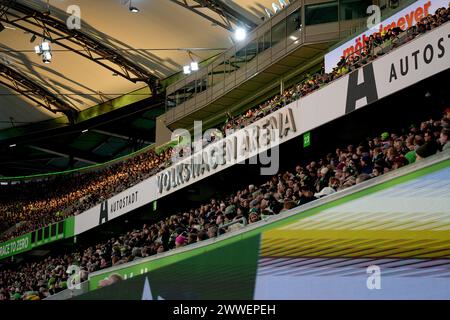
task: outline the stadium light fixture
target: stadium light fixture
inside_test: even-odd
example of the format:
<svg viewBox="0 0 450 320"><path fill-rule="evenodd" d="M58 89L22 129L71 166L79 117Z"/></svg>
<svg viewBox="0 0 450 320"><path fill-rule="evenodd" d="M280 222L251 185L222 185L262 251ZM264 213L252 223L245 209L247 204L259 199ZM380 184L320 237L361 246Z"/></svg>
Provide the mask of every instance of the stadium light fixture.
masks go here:
<svg viewBox="0 0 450 320"><path fill-rule="evenodd" d="M189 65L187 65L183 67L183 73L185 74L189 74L191 73L191 69Z"/></svg>
<svg viewBox="0 0 450 320"><path fill-rule="evenodd" d="M240 41L246 40L245 39L247 35L247 31L244 28L240 27L235 30L234 35L235 40Z"/></svg>
<svg viewBox="0 0 450 320"><path fill-rule="evenodd" d="M191 62L190 66L190 70L194 71L198 71L199 69L199 67L198 62L194 61L192 62Z"/></svg>
<svg viewBox="0 0 450 320"><path fill-rule="evenodd" d="M43 61L43 62L47 64L51 62L52 58L51 48L50 46L50 42L49 42L45 40L39 45L34 47L35 51L35 53L41 56Z"/></svg>
<svg viewBox="0 0 450 320"><path fill-rule="evenodd" d="M8 147L12 148L18 146L16 144L12 144Z"/></svg>
<svg viewBox="0 0 450 320"><path fill-rule="evenodd" d="M42 55L43 62L47 64L51 63L52 55L50 51L45 51Z"/></svg>
<svg viewBox="0 0 450 320"><path fill-rule="evenodd" d="M193 57L193 53L189 50L187 50L187 53L191 61L191 63L183 67L183 73L185 74L189 74L192 72L194 72L199 70L199 65L197 61Z"/></svg>
<svg viewBox="0 0 450 320"><path fill-rule="evenodd" d="M129 5L129 11L133 13L138 13L141 11L138 8L132 5L132 0L130 0Z"/></svg>
<svg viewBox="0 0 450 320"><path fill-rule="evenodd" d="M50 51L50 43L48 41L44 40L41 45L41 49L43 52L48 51Z"/></svg>
<svg viewBox="0 0 450 320"><path fill-rule="evenodd" d="M86 133L90 130L86 129L81 131L83 132L81 133Z"/></svg>

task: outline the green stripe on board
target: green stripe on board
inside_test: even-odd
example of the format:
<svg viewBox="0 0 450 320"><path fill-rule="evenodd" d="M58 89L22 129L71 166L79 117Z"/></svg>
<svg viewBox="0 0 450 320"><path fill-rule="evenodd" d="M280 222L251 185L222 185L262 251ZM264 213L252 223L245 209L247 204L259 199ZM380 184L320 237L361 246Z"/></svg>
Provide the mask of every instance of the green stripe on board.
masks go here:
<svg viewBox="0 0 450 320"><path fill-rule="evenodd" d="M64 230L64 238L70 238L74 236L75 224L75 217L73 216L68 218L63 222L65 223Z"/></svg>

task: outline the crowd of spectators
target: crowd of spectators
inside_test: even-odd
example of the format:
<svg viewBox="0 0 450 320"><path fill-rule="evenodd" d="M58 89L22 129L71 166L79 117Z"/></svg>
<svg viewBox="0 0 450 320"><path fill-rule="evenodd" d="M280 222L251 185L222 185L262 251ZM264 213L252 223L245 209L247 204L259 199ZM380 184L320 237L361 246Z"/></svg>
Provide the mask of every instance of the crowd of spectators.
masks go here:
<svg viewBox="0 0 450 320"><path fill-rule="evenodd" d="M0 237L0 243L16 236L36 230L47 225L61 220L71 215L76 215L90 208L112 196L130 187L154 174L169 165L171 154L171 147L156 155L154 148L126 160L89 173L70 174L58 176L44 181L36 181L6 186L1 186L0 218L1 232L19 223L12 231L3 233Z"/></svg>
<svg viewBox="0 0 450 320"><path fill-rule="evenodd" d="M422 122L419 126L410 126L403 134L384 132L357 145L348 145L307 164L296 166L294 170L276 174L260 185L251 184L220 199L211 199L198 207L189 209L167 217L156 223L143 225L140 230L133 230L98 244L57 257L48 257L40 262L24 263L14 270L0 269L0 299L41 299L67 288L68 275L65 271L70 264L77 264L81 269L81 281L86 280L89 273L128 262L215 237L219 234L236 230L265 218L329 195L369 179L383 175L391 171L450 148L448 136L450 131L450 107L442 119L436 121L430 120ZM223 226L232 221L237 222L229 227Z"/></svg>
<svg viewBox="0 0 450 320"><path fill-rule="evenodd" d="M0 199L0 243L14 237L40 228L86 210L172 164L173 156L172 149L168 149L162 155L158 155L152 150L132 158L123 163L118 163L103 170L90 173L66 176L50 180L44 184L42 181L14 186L2 187L2 195ZM349 72L372 60L382 52L375 50L390 40L393 44L402 35L403 43L448 21L450 17L450 5L449 8L440 8L435 14L425 17L416 25L403 32L398 28L391 29L384 33L376 33L365 40L365 44L360 51L347 57L343 56L338 64L331 73L320 72L292 87L255 108L251 109L237 117L233 117L227 112L227 120L221 132L214 132L203 142L210 143L224 135L231 129L235 130L244 127L257 120L310 93ZM176 151L180 156L187 147L179 147ZM3 232L12 226L11 231Z"/></svg>
<svg viewBox="0 0 450 320"><path fill-rule="evenodd" d="M234 117L228 112L226 114L227 119L223 127L223 134L230 130L236 130L244 127L251 123L256 121L292 102L311 93L325 85L362 66L391 50L411 40L424 33L437 27L450 20L450 3L447 9L443 7L437 10L434 15L429 15L423 18L415 25L404 31L398 27L390 29L385 32L377 32L364 39L361 49L347 56L342 56L333 71L329 73L322 71L313 75L307 75L303 81L287 89L282 93L263 103L256 107L251 109L244 113Z"/></svg>
<svg viewBox="0 0 450 320"><path fill-rule="evenodd" d="M411 127L406 135L384 133L360 145L350 145L305 166L297 166L294 171L276 175L260 186L251 185L220 200L213 199L201 206L172 216L152 225L144 225L142 229L132 231L81 251L54 258L49 257L37 263L25 263L15 270L0 270L0 299L41 299L67 288L68 274L64 271L73 263L79 264L82 269L82 279L86 279L90 272L127 262L214 237L219 233L221 226L233 220L245 221L251 223L349 187L366 180L381 175L450 147L448 140L450 113L449 109L442 120L424 122L418 127ZM88 173L58 176L47 181L34 181L24 184L3 186L0 201L0 232L12 227L12 231L3 233L0 237L0 243L18 235L38 229L49 224L80 213L171 165L172 150L169 148L160 155L151 150L105 168ZM393 48L400 37L403 43L448 21L450 17L450 7L438 9L435 14L424 18L416 25L403 32L398 28L390 30L383 34L377 33L366 39L362 50L348 57L343 57L331 73L319 72L262 104L236 117L232 117L229 112L222 133L213 133L209 142L231 129L239 129L300 98L370 61L384 52L378 49L389 41ZM220 232L242 228L243 224L236 224Z"/></svg>

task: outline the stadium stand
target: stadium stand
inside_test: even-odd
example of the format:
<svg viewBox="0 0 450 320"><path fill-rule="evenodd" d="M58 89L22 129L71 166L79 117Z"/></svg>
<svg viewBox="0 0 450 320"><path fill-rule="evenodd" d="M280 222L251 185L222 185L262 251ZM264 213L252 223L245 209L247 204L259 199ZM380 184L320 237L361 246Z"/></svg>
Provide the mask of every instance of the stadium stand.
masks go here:
<svg viewBox="0 0 450 320"><path fill-rule="evenodd" d="M75 177L70 176L49 181L44 185L40 182L33 182L22 185L4 187L4 194L9 201L3 200L0 206L1 221L0 225L2 232L12 227L11 231L5 232L0 236L0 241L4 241L58 221L86 210L114 195L160 171L172 164L172 149L168 149L162 154L157 156L153 150L121 163L116 164L95 175L82 174ZM416 25L402 32L397 28L390 30L385 34L378 33L368 39L361 52L357 52L347 57L343 57L331 74L322 72L308 77L303 81L285 90L282 95L277 95L259 106L235 117L227 113L227 120L222 129L224 134L228 134L232 130L240 129L296 100L301 98L384 54L424 33L441 25L450 19L450 8L439 8L435 14L424 18ZM213 142L216 138L212 136L208 142ZM13 227L18 222L22 222L17 228ZM26 196L26 201L19 196ZM17 192L19 187L22 192ZM177 148L175 152L181 152Z"/></svg>
<svg viewBox="0 0 450 320"><path fill-rule="evenodd" d="M116 235L105 241L95 241L57 255L51 255L34 262L21 262L12 269L8 267L0 267L0 300L40 300L56 294L66 289L69 275L66 271L69 266L75 264L81 267L81 281L86 281L90 273L210 239L224 233L238 230L272 215L278 215L295 207L301 206L436 154L450 149L449 135L450 129L450 108L446 108L441 119L425 119L421 122L397 132L384 132L380 135L369 137L362 142L356 141L346 146L336 145L334 153L325 153L315 161L272 176L263 183L249 182L245 189L230 189L228 195L222 198L212 198L198 207L184 209L176 214L170 215L153 224L145 224L139 229L130 229L125 233ZM174 164L172 155L184 150L170 147L158 154L153 149L93 172L58 175L44 180L32 179L23 183L2 186L0 209L0 243L72 216L77 215ZM210 143L233 130L241 129L290 103L303 97L399 46L449 21L450 5L447 9L441 8L433 15L423 18L421 22L407 30L393 29L384 34L379 33L369 38L363 50L348 57L343 57L331 74L323 72L310 76L260 105L234 117L228 113L221 133L217 133L204 143ZM228 227L223 227L233 221L241 222ZM106 280L104 286L110 285Z"/></svg>
<svg viewBox="0 0 450 320"><path fill-rule="evenodd" d="M226 130L242 128L255 121L291 102L305 96L338 78L364 65L380 56L426 32L435 28L450 20L450 8L441 8L433 15L423 18L417 25L403 31L399 28L390 29L383 36L379 31L368 38L362 49L346 57L342 56L337 66L329 74L323 72L307 77L304 81L293 86L284 91L283 94L276 96L255 108L250 109L246 113L233 117L228 114L228 118L223 129L225 134Z"/></svg>
<svg viewBox="0 0 450 320"><path fill-rule="evenodd" d="M294 170L275 175L261 185L250 184L244 190L236 190L224 199L213 199L197 208L192 208L166 218L157 223L150 225L145 224L141 229L132 230L101 243L97 243L78 251L55 257L48 257L39 262L23 263L16 270L5 269L0 271L0 299L25 300L43 299L67 288L68 275L65 271L70 264L79 264L82 270L81 280L86 282L89 273L115 266L215 237L222 231L232 231L242 228L244 224L236 224L224 230L220 227L232 221L244 220L249 224L255 223L267 216L280 214L296 206L300 206L362 182L431 156L437 152L449 149L448 135L450 128L450 109L445 109L443 118L438 120L427 120L405 130L405 134L384 132L380 136L369 138L365 144L356 144L336 148L336 153L324 155L321 161L313 161L305 166L296 166Z"/></svg>
<svg viewBox="0 0 450 320"><path fill-rule="evenodd" d="M11 200L1 202L2 226L9 228L18 222L22 222L20 226L1 235L0 242L27 232L35 230L86 210L108 198L145 179L168 166L172 149L168 148L159 155L152 149L124 162L118 163L96 172L76 175L65 175L51 178L47 181L32 181L22 184L12 185L2 189L2 198Z"/></svg>

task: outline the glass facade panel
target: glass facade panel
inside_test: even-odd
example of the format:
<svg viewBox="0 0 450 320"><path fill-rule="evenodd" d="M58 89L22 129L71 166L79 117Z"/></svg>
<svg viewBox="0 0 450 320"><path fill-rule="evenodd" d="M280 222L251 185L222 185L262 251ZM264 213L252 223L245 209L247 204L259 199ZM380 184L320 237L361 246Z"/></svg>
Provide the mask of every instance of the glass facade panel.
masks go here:
<svg viewBox="0 0 450 320"><path fill-rule="evenodd" d="M202 77L201 79L196 80L196 93L198 93L202 92L207 89L207 82L206 78Z"/></svg>
<svg viewBox="0 0 450 320"><path fill-rule="evenodd" d="M203 67L199 72L202 72L202 76L198 75L196 79L183 87L167 95L166 100L166 108L169 109L178 106L191 99L197 94L209 89L223 81L229 76L238 70L244 67L246 71L246 64L253 60L257 55L278 44L285 41L288 46L294 41L295 42L300 36L299 32L304 24L313 24L337 21L338 15L338 1L333 1L325 3L309 5L304 8L297 8L293 11L283 20L271 26L271 29L265 31L256 38L251 41L247 40L246 46L242 48L242 44L237 44L238 48L234 47L223 55L217 58L222 59L222 63L217 66L218 60L213 61L214 69L212 64ZM350 7L355 5L359 1L353 0L342 0L345 6ZM284 48L278 45L276 54ZM250 71L258 67L255 65L249 66ZM301 20L305 10L305 21ZM225 84L229 85L232 79ZM286 40L290 38L292 41ZM266 26L268 28L270 24Z"/></svg>
<svg viewBox="0 0 450 320"><path fill-rule="evenodd" d="M50 227L48 226L44 228L44 239L45 239L49 238L50 234Z"/></svg>
<svg viewBox="0 0 450 320"><path fill-rule="evenodd" d="M50 236L52 237L57 235L57 224L53 224L52 226L51 224L51 232Z"/></svg>
<svg viewBox="0 0 450 320"><path fill-rule="evenodd" d="M266 50L270 48L271 42L271 34L269 29L266 33L265 31L264 38L264 50Z"/></svg>
<svg viewBox="0 0 450 320"><path fill-rule="evenodd" d="M195 81L191 81L185 88L185 92L184 101L186 101L192 98L195 94Z"/></svg>
<svg viewBox="0 0 450 320"><path fill-rule="evenodd" d="M252 60L252 59L256 57L257 53L257 43L255 39L254 41L253 41L247 45L246 50L246 61L248 62Z"/></svg>
<svg viewBox="0 0 450 320"><path fill-rule="evenodd" d="M338 21L338 1L329 2L318 4L307 5L305 9L305 21L306 25L312 25L325 23L334 22Z"/></svg>
<svg viewBox="0 0 450 320"><path fill-rule="evenodd" d="M258 39L258 53L260 53L264 51L265 50L264 45L264 36L260 36Z"/></svg>
<svg viewBox="0 0 450 320"><path fill-rule="evenodd" d="M62 221L58 223L58 234L63 234L64 232L64 222Z"/></svg>
<svg viewBox="0 0 450 320"><path fill-rule="evenodd" d="M278 43L286 38L286 20L283 20L281 21L272 27L272 38L271 45L272 47Z"/></svg>
<svg viewBox="0 0 450 320"><path fill-rule="evenodd" d="M242 64L245 63L246 59L246 49L245 47L236 52L235 60L235 64L236 62L240 68Z"/></svg>
<svg viewBox="0 0 450 320"><path fill-rule="evenodd" d="M339 5L340 3L340 20L349 20L367 17L368 16L366 12L368 6L372 5L372 0L340 0Z"/></svg>
<svg viewBox="0 0 450 320"><path fill-rule="evenodd" d="M287 34L288 36L301 28L301 10L299 9L291 13L287 18Z"/></svg>
<svg viewBox="0 0 450 320"><path fill-rule="evenodd" d="M207 86L208 88L213 86L214 84L214 76L213 71L211 71L208 73L207 80Z"/></svg>

